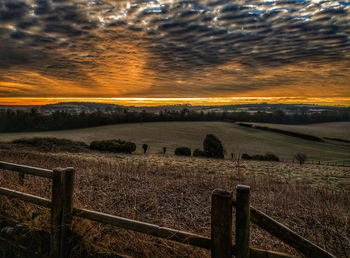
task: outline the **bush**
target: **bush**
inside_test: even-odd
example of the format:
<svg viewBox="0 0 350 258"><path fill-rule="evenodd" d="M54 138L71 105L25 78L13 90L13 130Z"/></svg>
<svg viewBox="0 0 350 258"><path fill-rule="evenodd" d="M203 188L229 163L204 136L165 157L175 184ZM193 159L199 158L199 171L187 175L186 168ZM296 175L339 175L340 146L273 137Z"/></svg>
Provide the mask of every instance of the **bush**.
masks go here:
<svg viewBox="0 0 350 258"><path fill-rule="evenodd" d="M296 154L295 154L294 158L298 161L300 165L303 165L307 159L307 155L303 153L298 153Z"/></svg>
<svg viewBox="0 0 350 258"><path fill-rule="evenodd" d="M130 154L136 150L136 144L132 142L121 141L120 139L118 140L110 140L92 141L90 144L90 149L95 150L101 151L105 151L119 153L126 153Z"/></svg>
<svg viewBox="0 0 350 258"><path fill-rule="evenodd" d="M253 158L251 156L246 153L242 154L241 158L245 160L250 160Z"/></svg>
<svg viewBox="0 0 350 258"><path fill-rule="evenodd" d="M132 142L125 142L125 143L120 145L120 152L128 153L130 154L136 150L136 144Z"/></svg>
<svg viewBox="0 0 350 258"><path fill-rule="evenodd" d="M205 157L206 156L204 151L203 151L199 149L195 149L193 153L193 156L196 157Z"/></svg>
<svg viewBox="0 0 350 258"><path fill-rule="evenodd" d="M217 137L212 134L207 134L203 142L203 147L205 155L205 156L215 158L219 158L223 159L224 157L224 150L221 142Z"/></svg>
<svg viewBox="0 0 350 258"><path fill-rule="evenodd" d="M35 137L33 138L24 138L13 140L12 143L17 144L23 144L32 146L40 150L41 151L57 151L78 152L87 151L88 145L83 142L78 141L74 141L67 139L62 139L51 137Z"/></svg>
<svg viewBox="0 0 350 258"><path fill-rule="evenodd" d="M252 161L253 160L264 161L266 160L265 156L260 154L258 154L251 156Z"/></svg>
<svg viewBox="0 0 350 258"><path fill-rule="evenodd" d="M191 156L191 152L190 148L186 147L179 147L175 149L175 155L182 156Z"/></svg>
<svg viewBox="0 0 350 258"><path fill-rule="evenodd" d="M273 161L278 161L276 162L280 161L279 158L279 157L272 153L267 153L265 154L266 160Z"/></svg>
<svg viewBox="0 0 350 258"><path fill-rule="evenodd" d="M240 126L251 128L254 126L251 124L244 123L240 122L241 123L236 123Z"/></svg>
<svg viewBox="0 0 350 258"><path fill-rule="evenodd" d="M250 156L249 154L245 153L240 157L245 160L250 160L267 161L279 161L279 157L272 153L267 153L264 155L258 154Z"/></svg>

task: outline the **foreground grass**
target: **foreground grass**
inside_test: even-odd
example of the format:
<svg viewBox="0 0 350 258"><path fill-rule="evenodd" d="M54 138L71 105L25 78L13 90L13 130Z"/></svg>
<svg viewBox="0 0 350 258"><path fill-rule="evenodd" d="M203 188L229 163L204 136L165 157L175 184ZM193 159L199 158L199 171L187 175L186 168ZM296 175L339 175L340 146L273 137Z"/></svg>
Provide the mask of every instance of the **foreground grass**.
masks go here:
<svg viewBox="0 0 350 258"><path fill-rule="evenodd" d="M112 155L88 153L84 154L52 153L44 153L29 149L17 149L9 146L0 150L1 160L46 168L73 166L76 170L75 198L77 206L205 235L210 236L210 197L212 190L219 188L234 192L236 184L246 184L251 186L252 194L252 205L285 224L303 236L332 252L339 257L346 257L350 255L350 209L349 168L341 167L310 165L300 166L292 163L244 162L239 168L233 161L154 155ZM75 219L73 229L82 235L91 255L99 255L116 252L138 257L209 257L210 253L203 250L158 239L85 220ZM19 201L10 201L1 195L0 202L2 211L19 220L34 227L48 229L48 211ZM49 197L50 185L47 180L26 176L24 187L18 185L12 172L2 172L0 176L1 185L43 196ZM252 231L252 246L282 251L297 255L296 251L253 226ZM80 246L75 246L74 254L79 256Z"/></svg>

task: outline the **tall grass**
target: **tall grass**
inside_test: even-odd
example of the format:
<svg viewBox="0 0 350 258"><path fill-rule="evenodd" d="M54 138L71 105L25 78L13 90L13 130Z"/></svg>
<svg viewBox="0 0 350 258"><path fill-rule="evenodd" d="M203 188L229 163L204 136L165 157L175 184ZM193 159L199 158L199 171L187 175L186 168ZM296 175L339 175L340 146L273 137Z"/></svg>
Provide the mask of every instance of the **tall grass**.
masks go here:
<svg viewBox="0 0 350 258"><path fill-rule="evenodd" d="M203 159L151 156L124 155L116 157L112 155L53 153L45 153L29 150L17 150L11 147L0 151L1 159L6 161L46 168L63 167L72 167L76 168L75 201L76 206L187 231L210 236L210 193L217 188L234 191L237 184L251 185L252 205L285 224L306 238L316 243L340 257L348 257L350 253L350 193L345 189L331 189L302 177L296 181L289 172L283 177L267 169L264 173L258 173L257 166L274 167L274 164L266 162L255 163L251 161L243 163L241 172L238 176L232 163L232 169L221 170L219 164L224 161L215 161ZM72 256L77 256L85 250L91 255L100 255L110 253L121 253L138 257L162 257L166 256L181 257L210 257L208 251L159 239L82 219L74 218L74 231L83 237L83 241L74 248ZM48 229L48 210L18 201L13 201L1 196L0 205L2 212L34 227ZM0 185L50 198L50 188L49 180L26 176L24 186L18 185L16 173L2 171L0 175ZM299 254L294 250L253 225L252 230L252 246L282 251L292 254ZM215 168L193 165L196 161L208 164L218 164ZM290 170L298 170L300 166L294 165Z"/></svg>

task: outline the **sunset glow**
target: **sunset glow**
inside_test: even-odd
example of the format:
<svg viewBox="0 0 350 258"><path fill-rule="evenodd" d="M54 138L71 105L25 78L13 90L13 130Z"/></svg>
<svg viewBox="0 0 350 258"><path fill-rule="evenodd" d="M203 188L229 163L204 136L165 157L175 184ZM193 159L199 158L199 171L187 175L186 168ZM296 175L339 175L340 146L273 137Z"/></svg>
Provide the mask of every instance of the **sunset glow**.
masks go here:
<svg viewBox="0 0 350 258"><path fill-rule="evenodd" d="M193 105L191 106L200 105L208 106L217 105L234 105L241 104L264 103L275 104L279 103L292 104L310 104L344 106L350 106L350 98L323 98L283 97L226 97L222 98L2 98L3 105L39 105L54 104L64 102L87 102L104 103L128 106L154 106L177 105Z"/></svg>
<svg viewBox="0 0 350 258"><path fill-rule="evenodd" d="M0 104L28 105L75 101L91 101L140 106L178 104L206 105L252 103L301 103L335 105L349 105L350 91L350 5L343 1L318 1L304 0L282 1L216 1L212 0L190 1L165 0L121 1L105 0L71 1L31 0L19 1L7 0L0 3Z"/></svg>

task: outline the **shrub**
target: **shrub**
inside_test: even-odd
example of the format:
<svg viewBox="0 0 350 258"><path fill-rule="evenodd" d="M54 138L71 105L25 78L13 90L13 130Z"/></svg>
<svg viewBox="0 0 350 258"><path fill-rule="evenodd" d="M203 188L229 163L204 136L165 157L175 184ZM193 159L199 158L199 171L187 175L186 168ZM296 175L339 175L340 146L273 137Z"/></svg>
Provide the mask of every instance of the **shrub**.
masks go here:
<svg viewBox="0 0 350 258"><path fill-rule="evenodd" d="M297 137L308 140L322 142L324 141L321 138L311 135L300 133L284 130L276 128L272 128L264 126L255 125L254 128L262 130L269 131L273 132L290 136Z"/></svg>
<svg viewBox="0 0 350 258"><path fill-rule="evenodd" d="M201 150L197 148L197 150L196 148L193 152L193 156L196 157L205 157L206 156L204 151Z"/></svg>
<svg viewBox="0 0 350 258"><path fill-rule="evenodd" d="M272 153L267 153L265 154L266 160L273 161L280 161L279 158L279 157Z"/></svg>
<svg viewBox="0 0 350 258"><path fill-rule="evenodd" d="M175 149L175 155L182 156L191 156L191 152L190 148L186 147L179 147Z"/></svg>
<svg viewBox="0 0 350 258"><path fill-rule="evenodd" d="M120 145L120 152L128 153L130 154L136 150L136 144L132 142L125 142L125 143Z"/></svg>
<svg viewBox="0 0 350 258"><path fill-rule="evenodd" d="M105 151L119 153L128 153L130 154L136 150L136 144L132 142L128 142L124 141L120 140L110 140L92 141L90 144L90 149L95 150L101 151Z"/></svg>
<svg viewBox="0 0 350 258"><path fill-rule="evenodd" d="M251 156L246 153L243 153L241 157L242 159L246 160L250 160L253 158Z"/></svg>
<svg viewBox="0 0 350 258"><path fill-rule="evenodd" d="M245 160L250 160L267 161L279 161L279 157L272 153L267 153L264 155L258 154L250 156L249 154L245 153L240 157Z"/></svg>
<svg viewBox="0 0 350 258"><path fill-rule="evenodd" d="M254 126L251 124L244 123L240 122L241 123L236 123L240 126L251 128Z"/></svg>
<svg viewBox="0 0 350 258"><path fill-rule="evenodd" d="M32 138L24 138L13 140L12 143L17 144L21 144L33 146L41 151L57 151L78 152L87 151L88 145L83 142L78 141L74 141L67 139L63 139L51 137L36 137Z"/></svg>
<svg viewBox="0 0 350 258"><path fill-rule="evenodd" d="M218 158L224 158L224 150L221 142L217 137L212 134L207 134L203 142L203 146L204 152L207 157Z"/></svg>
<svg viewBox="0 0 350 258"><path fill-rule="evenodd" d="M300 165L303 165L307 159L307 155L303 153L298 153L296 154L295 154L294 158L298 161Z"/></svg>
<svg viewBox="0 0 350 258"><path fill-rule="evenodd" d="M145 154L148 148L148 145L147 144L143 144L142 147L144 151L144 155Z"/></svg>
<svg viewBox="0 0 350 258"><path fill-rule="evenodd" d="M264 161L266 160L266 157L265 156L260 154L258 154L251 156L252 161L253 160Z"/></svg>
<svg viewBox="0 0 350 258"><path fill-rule="evenodd" d="M90 144L90 149L94 150L103 151L111 151L113 147L116 144L112 141L114 140L102 140L100 141L92 141Z"/></svg>

